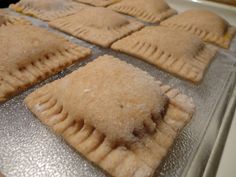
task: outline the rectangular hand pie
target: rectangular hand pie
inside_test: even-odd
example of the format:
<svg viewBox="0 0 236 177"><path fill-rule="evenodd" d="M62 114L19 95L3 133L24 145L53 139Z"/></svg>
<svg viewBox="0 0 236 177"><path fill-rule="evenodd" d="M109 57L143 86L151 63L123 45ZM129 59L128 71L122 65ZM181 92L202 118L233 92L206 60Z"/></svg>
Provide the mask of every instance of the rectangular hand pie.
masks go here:
<svg viewBox="0 0 236 177"><path fill-rule="evenodd" d="M139 22L129 19L122 15L112 11L112 10L100 7L92 7L83 10L73 15L58 19L50 22L49 25L60 30L70 34L83 40L99 45L103 47L109 47L112 43L121 38L133 32L138 30L144 26L144 25Z"/></svg>
<svg viewBox="0 0 236 177"><path fill-rule="evenodd" d="M31 23L23 18L14 16L2 10L0 10L0 28L3 25L18 24L24 24L28 25L26 24L30 25Z"/></svg>
<svg viewBox="0 0 236 177"><path fill-rule="evenodd" d="M11 4L9 7L14 10L21 13L32 16L38 18L42 20L49 21L75 13L82 9L87 7L86 5L73 2L70 0L19 0L21 1L15 4Z"/></svg>
<svg viewBox="0 0 236 177"><path fill-rule="evenodd" d="M161 25L169 27L173 29L180 29L191 33L197 35L202 39L207 42L209 42L217 45L224 48L229 48L230 44L231 41L236 33L236 28L229 25L227 21L222 18L214 13L206 10L192 9L194 10L189 10L182 13L178 15L172 17L162 22Z"/></svg>
<svg viewBox="0 0 236 177"><path fill-rule="evenodd" d="M116 50L135 56L153 64L159 68L182 78L190 81L195 83L199 83L202 79L204 75L204 73L210 62L214 57L216 50L209 46L204 44L204 43L201 39L194 35L177 30L173 30L168 28L159 26L153 27L150 26L145 28L138 32L136 32L131 35L116 42L112 45L112 49Z"/></svg>
<svg viewBox="0 0 236 177"><path fill-rule="evenodd" d="M64 137L66 141L89 160L107 172L114 177L151 177L173 143L177 134L190 120L194 111L194 107L192 99L182 94L177 90L156 80L147 73L114 57L105 55L97 59L83 67L61 79L53 82L37 90L26 97L25 102L28 107L43 123L51 128L57 133Z"/></svg>
<svg viewBox="0 0 236 177"><path fill-rule="evenodd" d="M88 4L91 5L99 7L105 7L121 0L75 0L75 1Z"/></svg>
<svg viewBox="0 0 236 177"><path fill-rule="evenodd" d="M9 25L5 26L1 26L0 29L0 97L0 101L6 101L9 97L14 95L37 82L41 81L47 78L51 75L56 73L75 62L84 58L90 54L90 50L76 45L71 43L64 38L40 28L29 25Z"/></svg>
<svg viewBox="0 0 236 177"><path fill-rule="evenodd" d="M108 7L118 12L122 13L135 17L144 21L152 23L156 23L161 21L177 13L176 12L176 11L168 6L168 4L163 0L124 0L122 1Z"/></svg>

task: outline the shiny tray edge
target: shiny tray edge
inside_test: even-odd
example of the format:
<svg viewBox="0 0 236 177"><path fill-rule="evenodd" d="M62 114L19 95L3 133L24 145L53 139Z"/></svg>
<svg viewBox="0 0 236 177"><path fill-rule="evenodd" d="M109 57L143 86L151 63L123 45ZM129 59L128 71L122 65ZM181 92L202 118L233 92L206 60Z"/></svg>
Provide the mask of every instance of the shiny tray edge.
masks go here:
<svg viewBox="0 0 236 177"><path fill-rule="evenodd" d="M219 134L216 140L211 154L206 167L203 177L212 177L216 176L221 158L221 156L223 152L225 146L225 142L227 141L228 134L230 130L231 124L234 118L235 120L236 118L236 87L235 85L233 93L228 105L227 104L228 108L226 111L225 116L223 119L222 125L219 131Z"/></svg>
<svg viewBox="0 0 236 177"><path fill-rule="evenodd" d="M219 101L212 116L213 119L219 119L218 124L215 124L215 121L211 121L200 144L191 164L187 167L185 169L182 176L185 177L213 177L216 175L218 167L224 147L232 120L235 116L236 100L236 72L232 72L227 84L225 87L226 92L219 98L225 101ZM211 150L208 156L205 149L209 149L209 145Z"/></svg>
<svg viewBox="0 0 236 177"><path fill-rule="evenodd" d="M227 10L234 11L236 10L236 7L231 5L221 3L217 2L210 1L206 0L177 0L177 1L175 0L177 2L183 1L191 3L200 4L206 6L210 6L214 8L219 8L223 10ZM169 1L173 2L174 0L166 0Z"/></svg>
<svg viewBox="0 0 236 177"><path fill-rule="evenodd" d="M201 4L209 6L213 6L218 8L222 8L226 10L236 10L236 7L232 5L220 3L219 2L215 2L206 0L187 0L190 1Z"/></svg>

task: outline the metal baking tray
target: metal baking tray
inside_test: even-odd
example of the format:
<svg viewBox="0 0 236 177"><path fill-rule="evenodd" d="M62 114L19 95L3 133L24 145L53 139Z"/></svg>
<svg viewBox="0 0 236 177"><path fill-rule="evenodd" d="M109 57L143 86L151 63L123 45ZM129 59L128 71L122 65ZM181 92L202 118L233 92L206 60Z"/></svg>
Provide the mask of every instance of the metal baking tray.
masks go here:
<svg viewBox="0 0 236 177"><path fill-rule="evenodd" d="M211 152L220 135L227 132L227 125L229 125L235 108L236 98L236 94L233 94L236 84L236 62L234 54L236 50L236 38L230 50L219 50L218 54L210 66L202 83L198 86L176 78L168 74L145 62L133 57L96 46L49 28L46 23L30 17L26 17L35 25L48 29L50 31L61 34L73 42L92 49L93 54L90 58L68 68L56 75L15 97L5 103L0 105L0 171L8 177L30 177L34 176L41 177L96 177L106 177L100 170L91 164L81 156L60 137L57 136L37 119L33 116L23 103L23 99L30 93L39 87L56 79L63 77L78 68L93 60L99 56L105 54L113 55L146 71L156 78L167 84L179 89L184 93L192 97L196 106L196 111L192 120L178 136L175 143L157 171L154 177L178 177L183 176L194 177L202 176L208 163ZM208 167L212 173L214 168ZM14 15L22 16L19 14L12 12Z"/></svg>

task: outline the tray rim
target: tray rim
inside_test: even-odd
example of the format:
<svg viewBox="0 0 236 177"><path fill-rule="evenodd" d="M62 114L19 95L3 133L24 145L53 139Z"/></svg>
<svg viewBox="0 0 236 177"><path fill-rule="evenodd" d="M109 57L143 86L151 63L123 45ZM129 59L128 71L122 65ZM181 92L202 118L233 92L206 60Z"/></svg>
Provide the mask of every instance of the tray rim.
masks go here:
<svg viewBox="0 0 236 177"><path fill-rule="evenodd" d="M221 156L223 152L224 146L227 139L227 136L229 132L229 128L234 117L235 110L236 106L236 71L232 71L228 80L228 84L225 85L225 92L218 98L225 100L221 102L219 101L215 107L215 111L213 111L212 119L217 118L219 119L219 123L217 126L220 128L215 130L215 135L216 136L212 137L212 129L216 127L215 122L210 121L205 133L198 148L198 149L194 155L192 162L185 168L182 174L183 177L214 177L217 171ZM211 150L211 152L206 159L205 157L206 155L205 148L210 145L204 142L210 142L214 138ZM216 113L221 111L221 114Z"/></svg>
<svg viewBox="0 0 236 177"><path fill-rule="evenodd" d="M225 87L229 89L232 89L231 87L236 88L236 72L231 72L231 74L230 79L234 80L234 85L232 85L232 82L228 82L231 84L226 84ZM189 176L188 176L191 170L192 164L191 162L191 164L188 169L187 166L183 171L181 175L182 176L189 177L193 177L196 175L193 175L194 173ZM225 100L224 102L227 106L226 107L236 103L236 96L229 100L227 99L223 99ZM232 90L231 90L230 94L226 92L226 93L224 92L218 99L219 101L222 97L225 98L230 97L232 94L233 93ZM233 118L233 117L227 114L224 114L224 120L227 119L228 121ZM214 107L213 109L218 109L216 108L221 107L217 104L222 102L218 102ZM215 147L216 149L217 144L217 140L216 138L214 147L212 148L213 152ZM194 158L197 156L197 152L199 151L196 151L193 156ZM211 155L208 160L209 161L215 156ZM220 134L217 134L216 136L217 138L220 137ZM206 170L208 169L208 162L205 167L206 167ZM219 132L221 131L223 124L222 125L219 130ZM208 172L206 171L200 171L206 173ZM199 144L202 144L202 142L203 138L202 137L201 143ZM233 108L231 106L230 112ZM184 1L190 1L188 0L181 0ZM210 117L214 118L214 115ZM201 145L199 147L200 149ZM214 170L216 170L215 168ZM207 175L206 177L208 177Z"/></svg>

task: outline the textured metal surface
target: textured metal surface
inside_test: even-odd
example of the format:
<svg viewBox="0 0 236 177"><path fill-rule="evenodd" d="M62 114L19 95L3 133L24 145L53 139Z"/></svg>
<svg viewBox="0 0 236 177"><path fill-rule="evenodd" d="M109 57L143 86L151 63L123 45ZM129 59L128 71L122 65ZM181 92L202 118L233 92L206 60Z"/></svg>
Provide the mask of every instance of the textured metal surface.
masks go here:
<svg viewBox="0 0 236 177"><path fill-rule="evenodd" d="M196 113L188 126L181 132L176 141L167 158L164 160L155 176L165 177L170 176L182 176L183 173L190 164L195 155L209 125L215 123L218 125L220 121L220 117L215 115L215 108L219 102L226 104L227 100L222 100L222 95L228 92L228 86L235 83L229 79L235 71L235 65L236 61L232 55L225 50L219 53L216 58L212 63L201 85L196 86L176 78L157 69L153 66L142 61L129 56L106 49L100 48L69 36L65 36L70 40L81 45L91 48L93 51L93 56L80 64L75 65L31 89L1 105L0 106L0 171L8 177L30 177L34 176L51 177L63 176L74 177L104 177L105 175L97 168L92 165L82 157L63 141L63 139L57 136L41 123L28 111L23 102L23 98L38 87L67 74L102 54L110 54L118 57L148 72L153 76L161 80L165 83L180 89L184 93L192 97L196 105ZM47 28L47 24L35 19L29 18L36 25ZM207 156L213 147L209 145L205 152ZM231 50L236 52L236 48ZM218 111L218 115L222 112ZM232 46L236 46L236 43Z"/></svg>

